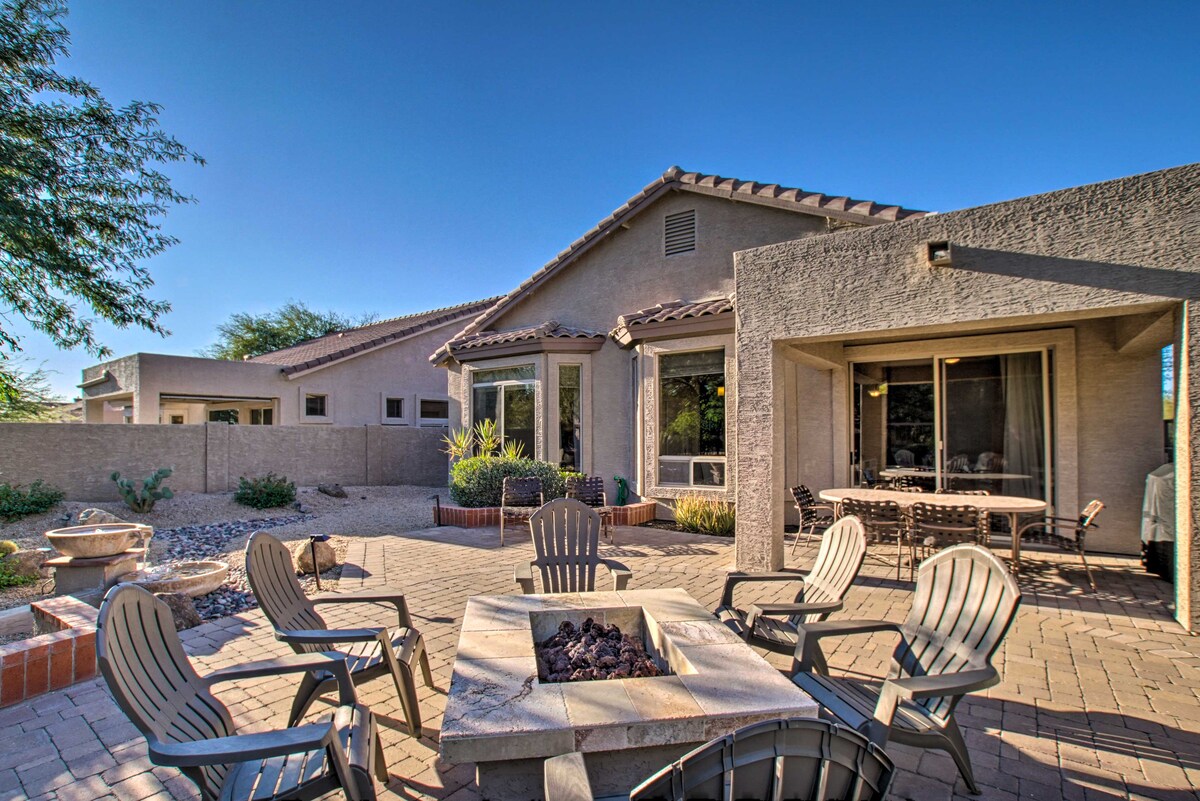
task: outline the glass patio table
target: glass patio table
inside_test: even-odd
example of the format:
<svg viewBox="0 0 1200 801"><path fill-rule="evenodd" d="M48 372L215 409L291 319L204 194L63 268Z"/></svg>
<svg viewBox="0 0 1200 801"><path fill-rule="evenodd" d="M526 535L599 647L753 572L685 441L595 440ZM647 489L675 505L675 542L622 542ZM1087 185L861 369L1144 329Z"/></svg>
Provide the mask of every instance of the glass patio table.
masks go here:
<svg viewBox="0 0 1200 801"><path fill-rule="evenodd" d="M1009 520L1012 542L1011 570L1015 573L1019 572L1020 540L1016 535L1020 515L1041 514L1048 508L1045 500L1014 496L992 495L964 495L948 493L905 492L890 490L851 488L834 488L821 491L819 497L838 506L846 498L870 501L893 501L903 509L907 509L914 503L921 502L933 505L955 506L968 505L979 509L981 513L1006 515Z"/></svg>

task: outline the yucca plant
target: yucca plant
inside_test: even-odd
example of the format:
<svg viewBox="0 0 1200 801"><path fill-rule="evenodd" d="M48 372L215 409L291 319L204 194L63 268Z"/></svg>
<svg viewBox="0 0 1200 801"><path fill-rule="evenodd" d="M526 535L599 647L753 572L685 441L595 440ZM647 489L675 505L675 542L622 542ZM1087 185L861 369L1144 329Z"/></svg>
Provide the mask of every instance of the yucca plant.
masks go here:
<svg viewBox="0 0 1200 801"><path fill-rule="evenodd" d="M733 536L735 528L735 509L733 504L722 500L708 498L697 494L682 496L675 501L674 508L676 522L687 531L720 536Z"/></svg>
<svg viewBox="0 0 1200 801"><path fill-rule="evenodd" d="M448 435L443 436L442 440L445 446L441 451L448 455L452 461L458 461L471 455L475 445L475 438L473 432L468 429L458 429L453 431Z"/></svg>
<svg viewBox="0 0 1200 801"><path fill-rule="evenodd" d="M503 444L502 438L499 434L496 420L485 419L479 421L475 426L473 434L477 455L484 456L495 456Z"/></svg>
<svg viewBox="0 0 1200 801"><path fill-rule="evenodd" d="M523 443L515 440L509 440L504 442L499 451L499 456L506 459L520 459L525 457Z"/></svg>

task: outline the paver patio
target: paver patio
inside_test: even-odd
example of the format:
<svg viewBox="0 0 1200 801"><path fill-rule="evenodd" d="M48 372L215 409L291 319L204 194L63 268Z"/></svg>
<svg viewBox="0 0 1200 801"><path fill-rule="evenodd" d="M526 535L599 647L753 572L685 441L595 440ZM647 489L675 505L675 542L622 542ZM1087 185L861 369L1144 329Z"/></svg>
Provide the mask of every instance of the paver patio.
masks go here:
<svg viewBox="0 0 1200 801"><path fill-rule="evenodd" d="M1171 586L1141 572L1133 558L1097 558L1098 594L1086 593L1076 561L1038 558L1021 575L1024 603L996 663L1004 678L1002 685L967 699L959 709L984 799L1200 799L1200 641L1185 634L1170 617ZM405 590L417 626L424 631L438 690L418 686L427 736L418 742L407 736L395 691L385 678L364 686L359 695L380 717L391 779L382 799L475 799L472 766L449 766L437 761L436 744L463 611L469 595L515 592L511 565L533 556L528 539L515 537L501 550L495 531L443 528L357 541L351 546L342 589L389 585ZM150 766L141 740L98 679L0 711L0 799L195 799L194 786L174 771ZM602 545L602 555L622 559L634 572L631 589L681 587L711 608L732 558L732 540L639 528L618 528L615 546ZM274 640L260 612L254 611L204 625L183 634L201 671L289 652ZM893 745L888 750L901 768L891 797L915 800L969 798L948 756ZM229 685L221 695L247 730L283 725L293 687L284 679ZM912 585L887 578L891 570L868 563L839 616L904 618ZM835 669L876 676L890 656L891 643L884 634L841 641L829 660ZM331 625L366 625L362 609L330 612ZM788 594L787 587L773 586L746 593L745 600L780 600ZM815 554L816 544L789 560L789 566L807 568ZM394 624L394 613L380 607L369 622ZM773 664L786 668L788 659L772 657Z"/></svg>

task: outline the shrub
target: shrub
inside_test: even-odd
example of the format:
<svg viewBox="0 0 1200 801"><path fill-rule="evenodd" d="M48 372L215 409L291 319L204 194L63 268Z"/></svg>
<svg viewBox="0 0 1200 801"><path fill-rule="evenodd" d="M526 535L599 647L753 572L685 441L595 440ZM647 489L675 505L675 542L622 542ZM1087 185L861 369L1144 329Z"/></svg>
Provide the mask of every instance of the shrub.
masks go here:
<svg viewBox="0 0 1200 801"><path fill-rule="evenodd" d="M47 484L39 479L30 484L27 490L22 490L19 485L0 484L0 520L11 522L27 516L45 512L63 500L64 492L56 487Z"/></svg>
<svg viewBox="0 0 1200 801"><path fill-rule="evenodd" d="M727 502L698 495L686 495L676 500L674 506L676 522L687 531L720 536L733 536L735 528L735 512L734 505Z"/></svg>
<svg viewBox="0 0 1200 801"><path fill-rule="evenodd" d="M20 550L19 546L14 542L10 540L0 541L0 558L7 556Z"/></svg>
<svg viewBox="0 0 1200 801"><path fill-rule="evenodd" d="M465 507L478 507L499 506L502 498L503 481L504 477L539 477L542 481L545 501L565 496L565 479L571 473L566 473L553 463L524 458L510 458L499 456L477 456L458 460L451 468L449 489L451 498L456 504Z"/></svg>
<svg viewBox="0 0 1200 801"><path fill-rule="evenodd" d="M294 482L290 482L285 476L277 476L272 472L260 477L249 479L240 476L239 486L234 495L235 502L257 509L278 508L295 502L296 490Z"/></svg>
<svg viewBox="0 0 1200 801"><path fill-rule="evenodd" d="M38 580L36 576L23 576L15 573L7 560L0 559L0 590L20 586L32 584Z"/></svg>
<svg viewBox="0 0 1200 801"><path fill-rule="evenodd" d="M163 481L172 474L173 470L169 468L160 468L142 480L142 485L141 489L136 489L132 480L128 479L122 479L119 472L113 472L109 478L117 485L118 491L122 498L132 511L139 513L147 513L151 511L158 500L173 498L172 489L161 486Z"/></svg>

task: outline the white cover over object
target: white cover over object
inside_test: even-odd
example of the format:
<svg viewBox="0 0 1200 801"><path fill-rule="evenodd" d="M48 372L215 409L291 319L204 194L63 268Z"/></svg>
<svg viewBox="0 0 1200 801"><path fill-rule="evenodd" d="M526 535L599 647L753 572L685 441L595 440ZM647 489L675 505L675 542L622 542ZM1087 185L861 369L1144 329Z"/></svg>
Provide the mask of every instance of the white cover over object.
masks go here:
<svg viewBox="0 0 1200 801"><path fill-rule="evenodd" d="M1168 462L1147 475L1143 508L1141 538L1143 542L1175 541L1175 482L1174 465Z"/></svg>

